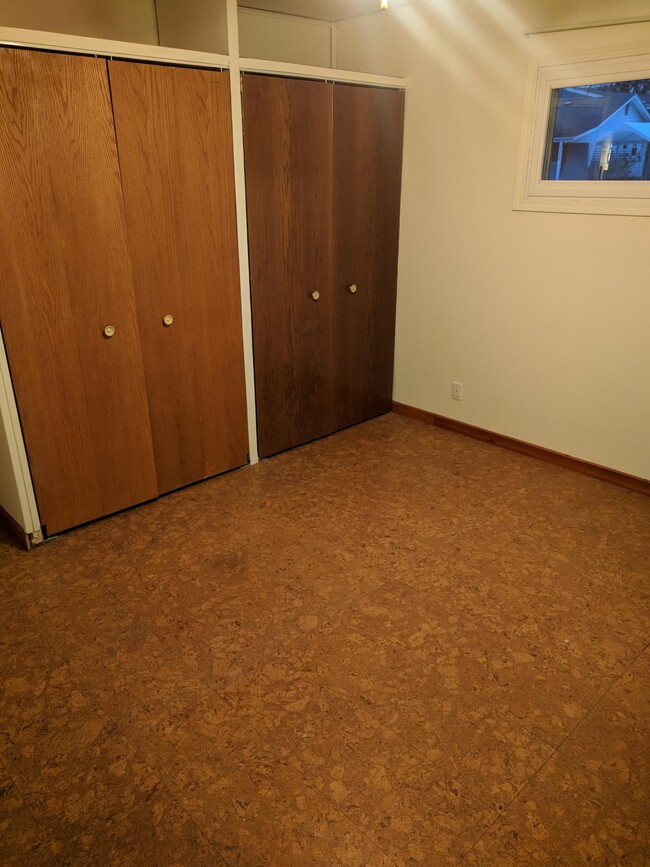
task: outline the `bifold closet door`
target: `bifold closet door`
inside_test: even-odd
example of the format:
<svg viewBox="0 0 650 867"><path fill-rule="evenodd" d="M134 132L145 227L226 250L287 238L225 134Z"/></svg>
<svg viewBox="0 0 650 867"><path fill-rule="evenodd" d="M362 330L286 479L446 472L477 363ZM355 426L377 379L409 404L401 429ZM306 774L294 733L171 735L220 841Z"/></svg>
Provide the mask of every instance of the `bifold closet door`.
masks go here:
<svg viewBox="0 0 650 867"><path fill-rule="evenodd" d="M264 457L331 432L336 427L334 399L335 365L332 325L331 259L332 135L332 87L326 83L246 74L243 78L244 133L249 237L249 248L259 446L260 455Z"/></svg>
<svg viewBox="0 0 650 867"><path fill-rule="evenodd" d="M41 518L50 534L156 496L156 481L142 361L140 354L113 121L105 61L94 58L0 48L0 198L0 317Z"/></svg>
<svg viewBox="0 0 650 867"><path fill-rule="evenodd" d="M335 353L339 363L336 395L340 428L391 411L392 395L403 131L404 91L334 83L334 188L333 192Z"/></svg>
<svg viewBox="0 0 650 867"><path fill-rule="evenodd" d="M247 75L243 76L245 148L254 344L260 455L265 456L391 410L396 290L404 100L404 92L379 88ZM319 300L310 304L314 289Z"/></svg>
<svg viewBox="0 0 650 867"><path fill-rule="evenodd" d="M144 360L159 489L164 492L246 463L248 448L235 206L229 76L224 72L110 61L109 71Z"/></svg>

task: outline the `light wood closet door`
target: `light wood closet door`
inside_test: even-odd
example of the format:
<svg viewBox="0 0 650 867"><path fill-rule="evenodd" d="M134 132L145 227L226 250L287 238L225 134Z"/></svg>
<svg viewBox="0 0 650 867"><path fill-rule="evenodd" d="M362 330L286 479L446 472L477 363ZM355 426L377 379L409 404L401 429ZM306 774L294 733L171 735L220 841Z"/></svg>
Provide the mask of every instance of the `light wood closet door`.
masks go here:
<svg viewBox="0 0 650 867"><path fill-rule="evenodd" d="M245 153L259 450L264 457L336 430L334 398L335 366L332 326L333 317L331 204L332 194L332 88L327 83L262 76L243 75Z"/></svg>
<svg viewBox="0 0 650 867"><path fill-rule="evenodd" d="M109 70L135 285L159 487L162 493L245 463L247 459L247 429L236 228L229 81L228 73L123 62L109 62Z"/></svg>
<svg viewBox="0 0 650 867"><path fill-rule="evenodd" d="M0 49L0 315L41 518L50 534L156 496L156 483L142 363L140 354L114 132L105 62L94 58ZM104 337L104 327L113 326L114 336Z"/></svg>
<svg viewBox="0 0 650 867"><path fill-rule="evenodd" d="M335 348L338 361L337 400L340 428L391 411L392 393L403 130L404 93L397 90L334 84L334 202L333 215L334 237Z"/></svg>

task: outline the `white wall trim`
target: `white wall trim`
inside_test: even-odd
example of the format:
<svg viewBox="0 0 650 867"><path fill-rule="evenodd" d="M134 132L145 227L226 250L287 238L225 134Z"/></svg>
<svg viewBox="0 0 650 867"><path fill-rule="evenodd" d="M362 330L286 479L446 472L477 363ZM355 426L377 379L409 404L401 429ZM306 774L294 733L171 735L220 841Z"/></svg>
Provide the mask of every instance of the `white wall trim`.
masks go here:
<svg viewBox="0 0 650 867"><path fill-rule="evenodd" d="M41 525L17 408L3 338L0 332L0 413L8 434L8 445L18 493L21 514L17 515L8 509L5 503L1 503L7 511L25 531L29 535L40 534Z"/></svg>
<svg viewBox="0 0 650 867"><path fill-rule="evenodd" d="M134 60L141 60L169 64L226 69L230 67L230 58L226 55L136 43L118 41L89 37L4 27L0 27L0 45L23 48L33 48L71 53L78 53Z"/></svg>
<svg viewBox="0 0 650 867"><path fill-rule="evenodd" d="M402 78L385 76L335 69L325 67L307 66L276 61L262 60L245 58L240 60L241 71L265 74L290 76L345 83L354 83L372 86L402 89L406 88L406 79Z"/></svg>
<svg viewBox="0 0 650 867"><path fill-rule="evenodd" d="M245 375L249 448L249 461L253 465L259 461L257 434L256 403L250 277L248 253L248 231L244 158L241 80L239 61L239 47L238 12L236 0L227 0L227 15L228 47L231 58L230 74L231 108L233 135L233 153L240 281L243 344Z"/></svg>
<svg viewBox="0 0 650 867"><path fill-rule="evenodd" d="M319 31L324 41L327 45L326 51L330 67L334 65L332 46L333 38L336 28L336 22L331 22L327 20L263 10L239 6L238 11L238 22L248 19L259 19L263 22L282 23L291 27L300 26L304 28L311 28L312 32ZM323 61L322 55L318 60Z"/></svg>
<svg viewBox="0 0 650 867"><path fill-rule="evenodd" d="M286 19L292 22L302 23L318 27L324 27L329 28L333 22L327 20L278 12L267 10L258 9L246 6L242 6L237 8L240 14L270 19L271 20Z"/></svg>
<svg viewBox="0 0 650 867"><path fill-rule="evenodd" d="M523 117L514 205L514 210L617 215L650 216L650 181L566 181L544 180L542 174L551 102L552 90L567 86L647 77L650 73L650 56L645 42L572 53L547 59L540 56L532 56L529 62Z"/></svg>
<svg viewBox="0 0 650 867"><path fill-rule="evenodd" d="M550 33L563 32L615 26L650 22L650 16L639 16L637 17L619 19L601 20L593 22L570 23L569 24L543 27L528 29L524 32L526 36Z"/></svg>

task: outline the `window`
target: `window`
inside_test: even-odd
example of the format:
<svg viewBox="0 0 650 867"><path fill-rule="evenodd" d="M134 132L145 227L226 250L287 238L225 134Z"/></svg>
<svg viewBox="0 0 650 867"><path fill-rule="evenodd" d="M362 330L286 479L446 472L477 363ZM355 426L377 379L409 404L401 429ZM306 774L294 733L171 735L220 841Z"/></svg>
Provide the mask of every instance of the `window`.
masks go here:
<svg viewBox="0 0 650 867"><path fill-rule="evenodd" d="M527 109L522 138L518 184L515 209L596 213L650 215L650 55L647 51L597 59L542 62L538 60L532 63L527 96Z"/></svg>
<svg viewBox="0 0 650 867"><path fill-rule="evenodd" d="M632 80L558 88L551 91L550 112L543 175L544 180L627 180L631 181L650 180L650 79Z"/></svg>

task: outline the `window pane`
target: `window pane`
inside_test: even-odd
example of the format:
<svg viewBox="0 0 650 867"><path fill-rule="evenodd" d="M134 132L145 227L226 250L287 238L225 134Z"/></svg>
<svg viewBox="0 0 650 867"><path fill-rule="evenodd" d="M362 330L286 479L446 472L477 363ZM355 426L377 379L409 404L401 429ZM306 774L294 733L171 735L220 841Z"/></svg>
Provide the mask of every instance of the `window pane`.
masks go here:
<svg viewBox="0 0 650 867"><path fill-rule="evenodd" d="M650 79L633 80L567 87L552 90L549 130L546 145L543 180L581 181L610 180L650 180Z"/></svg>

